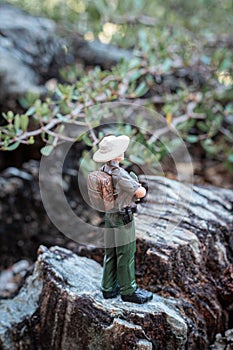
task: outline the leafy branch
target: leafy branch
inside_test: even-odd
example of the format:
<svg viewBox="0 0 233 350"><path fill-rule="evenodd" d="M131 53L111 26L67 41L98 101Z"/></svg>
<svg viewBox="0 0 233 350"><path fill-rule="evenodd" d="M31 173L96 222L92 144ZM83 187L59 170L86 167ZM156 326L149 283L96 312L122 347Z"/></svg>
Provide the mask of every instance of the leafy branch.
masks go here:
<svg viewBox="0 0 233 350"><path fill-rule="evenodd" d="M182 66L176 62L177 58L173 51L173 59L166 58L164 62L156 64L152 58L153 52L153 47L150 52L142 50L136 51L133 59L128 62L124 61L115 66L109 71L102 71L99 67L95 67L73 84L58 84L54 95L44 101L37 99L23 115L15 114L11 111L3 115L7 124L0 127L0 150L14 150L21 144L34 144L36 136L40 136L45 144L41 150L41 154L48 155L60 142L67 141L76 142L77 138L69 137L63 133L65 123L73 124L81 127L86 126L91 132L89 144L96 145L99 139L92 130L94 126L101 123L101 118L92 122L87 118L87 112L89 107L111 101L132 102L149 107L155 110L159 109L166 119L167 126L154 132L147 141L149 146L157 142L158 138L163 135L173 127L177 128L185 140L191 144L199 142L206 152L217 157L225 154L225 158L231 162L231 154L232 130L226 128L226 119L231 115L233 106L229 99L231 88L221 88L216 80L205 81L205 84L201 92L199 85L189 87L180 73ZM166 82L170 78L170 85L175 81L177 85L176 93L172 92ZM198 74L198 68L203 69L198 62L196 74ZM188 74L191 69L186 68Z"/></svg>

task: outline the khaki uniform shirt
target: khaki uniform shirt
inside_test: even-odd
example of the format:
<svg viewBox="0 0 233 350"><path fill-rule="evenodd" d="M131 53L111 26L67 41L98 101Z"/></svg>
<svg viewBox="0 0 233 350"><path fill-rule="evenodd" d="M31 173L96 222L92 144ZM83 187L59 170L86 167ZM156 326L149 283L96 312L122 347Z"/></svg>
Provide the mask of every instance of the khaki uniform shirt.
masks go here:
<svg viewBox="0 0 233 350"><path fill-rule="evenodd" d="M139 182L138 182L132 177L130 175L127 171L120 167L118 163L114 161L110 161L105 164L104 165L101 169L113 176L113 179L114 191L117 195L115 206L115 208L120 209L121 209L127 206L132 206L132 205L136 199L136 197L134 194L137 189L141 186Z"/></svg>

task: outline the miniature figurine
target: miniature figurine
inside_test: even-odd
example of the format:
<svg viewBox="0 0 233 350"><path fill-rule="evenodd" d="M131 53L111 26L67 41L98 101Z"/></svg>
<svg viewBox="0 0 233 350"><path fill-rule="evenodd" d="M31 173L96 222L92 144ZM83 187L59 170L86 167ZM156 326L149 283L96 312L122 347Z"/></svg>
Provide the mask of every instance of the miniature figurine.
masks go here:
<svg viewBox="0 0 233 350"><path fill-rule="evenodd" d="M130 139L127 135L115 136L105 136L99 144L99 149L94 153L93 160L102 163L106 163L99 169L112 177L114 193L114 207L105 213L105 252L102 283L102 292L105 299L113 298L120 294L123 301L142 304L152 300L153 294L145 290L138 288L135 278L135 263L136 241L134 215L136 208L135 200L146 196L146 189L133 177L118 164L124 159L124 153L128 147Z"/></svg>

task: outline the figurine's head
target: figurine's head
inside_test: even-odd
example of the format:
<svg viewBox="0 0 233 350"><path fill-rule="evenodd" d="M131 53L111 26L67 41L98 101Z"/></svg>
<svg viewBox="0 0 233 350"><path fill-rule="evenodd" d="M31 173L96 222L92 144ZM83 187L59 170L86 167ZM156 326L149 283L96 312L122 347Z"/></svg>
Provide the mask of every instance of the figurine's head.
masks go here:
<svg viewBox="0 0 233 350"><path fill-rule="evenodd" d="M93 160L97 162L107 162L114 159L115 160L120 159L117 161L120 161L124 159L124 153L128 147L130 140L128 136L124 135L119 136L117 137L113 135L111 135L103 138L99 144L99 150L95 152L93 156Z"/></svg>

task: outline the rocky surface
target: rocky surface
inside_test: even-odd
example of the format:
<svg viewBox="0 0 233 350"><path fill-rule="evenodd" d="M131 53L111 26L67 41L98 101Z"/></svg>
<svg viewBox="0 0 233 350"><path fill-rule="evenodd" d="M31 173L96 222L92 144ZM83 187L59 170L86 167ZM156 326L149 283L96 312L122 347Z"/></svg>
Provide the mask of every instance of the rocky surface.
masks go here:
<svg viewBox="0 0 233 350"><path fill-rule="evenodd" d="M59 74L59 68L73 62L77 59L79 59L90 65L100 65L107 68L118 62L120 58L130 59L133 54L129 51L125 50L103 44L98 41L89 42L83 39L81 35L77 34L61 39L58 34L55 22L49 19L33 16L17 8L7 4L0 4L0 102L7 106L7 99L13 100L18 97L22 96L28 92L42 94L46 92L45 83L48 79L54 77L58 78Z"/></svg>
<svg viewBox="0 0 233 350"><path fill-rule="evenodd" d="M136 271L138 283L146 289L149 285L150 290L166 298L173 297L177 302L177 306L186 320L188 327L187 349L206 349L214 340L216 333L221 333L232 325L233 319L232 307L233 289L233 276L232 271L233 249L232 241L233 221L233 191L210 186L193 186L156 176L147 176L150 194L147 204L143 204L140 209L140 215L136 218L137 232L137 238ZM83 254L96 259L100 258L96 249L83 248Z"/></svg>
<svg viewBox="0 0 233 350"><path fill-rule="evenodd" d="M233 329L228 329L224 334L224 335L219 334L219 332L216 336L216 339L213 345L210 346L210 349L213 350L232 350L233 348Z"/></svg>
<svg viewBox="0 0 233 350"><path fill-rule="evenodd" d="M55 34L55 25L53 21L43 18L31 16L24 12L16 8L6 4L0 4L0 101L5 101L3 99L22 95L29 91L40 94L46 91L43 85L44 80L52 75L58 66L56 61L60 50L60 43Z"/></svg>
<svg viewBox="0 0 233 350"><path fill-rule="evenodd" d="M194 186L192 195L189 200L191 186L157 176L148 176L150 196L147 203L140 205L139 214L136 219L137 235L136 276L139 285L150 290L163 298L164 303L168 298L179 312L187 327L187 336L186 349L190 350L201 349L208 349L209 345L214 343L216 334L222 334L233 327L233 280L232 265L233 261L232 219L233 195L232 191L211 186ZM29 162L20 173L13 176L12 171L8 170L1 179L1 206L0 215L5 218L0 237L1 256L8 255L14 250L14 256L36 257L36 249L41 243L50 246L54 244L65 245L79 255L85 256L102 263L104 250L100 247L86 246L70 241L60 234L47 217L40 199L38 184L38 169L36 163ZM77 174L66 168L64 175L66 194L71 206L78 215L88 218L82 205L77 202L76 179ZM98 221L91 216L93 223ZM3 233L8 231L8 237ZM98 276L99 282L102 277Z"/></svg>
<svg viewBox="0 0 233 350"><path fill-rule="evenodd" d="M229 307L231 304L233 281L228 279L228 299L223 303L220 294L226 290L226 283L220 282L223 277L225 269L230 268L233 256L233 248L231 239L233 227L233 191L212 187L193 186L193 191L190 199L189 186L172 180L156 177L149 177L150 191L151 195L146 209L138 219L138 240L137 263L138 269L137 273L143 286L149 285L151 290L165 297L172 296L179 301L181 313L186 315L189 328L189 333L187 349L204 349L213 340L216 333L221 332L226 328L232 317Z"/></svg>
<svg viewBox="0 0 233 350"><path fill-rule="evenodd" d="M0 179L0 257L0 270L4 270L22 258L26 259L32 264L37 258L36 252L39 245L44 244L49 247L53 245L61 245L70 249L74 249L79 254L86 255L86 247L75 242L64 235L52 223L46 213L41 198L39 184L39 162L31 160L23 165L21 169L10 167L0 173ZM90 220L94 225L101 224L102 218L92 211L88 209L86 203L82 201L79 191L77 180L77 170L65 165L63 182L65 194L70 205L76 215L86 220ZM93 249L93 255L100 263L103 259L103 249ZM74 166L77 159L72 160ZM75 159L78 153L76 151Z"/></svg>
<svg viewBox="0 0 233 350"><path fill-rule="evenodd" d="M24 259L17 262L7 269L2 271L0 274L0 298L3 297L10 297L16 293L24 279L25 276L30 268L29 262L28 261Z"/></svg>
<svg viewBox="0 0 233 350"><path fill-rule="evenodd" d="M122 302L120 297L113 300L103 300L100 290L100 277L103 268L93 260L77 256L70 251L56 246L48 249L44 246L40 246L38 251L39 255L32 275L28 277L24 286L15 298L0 302L1 323L0 328L0 343L3 350L25 349L77 350L94 349L165 349L169 350L184 349L187 333L187 326L184 320L174 306L173 300L165 299L155 295L153 300L145 305L140 305Z"/></svg>

